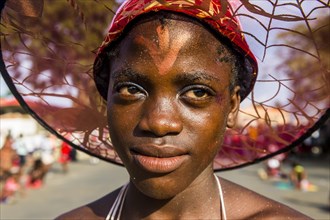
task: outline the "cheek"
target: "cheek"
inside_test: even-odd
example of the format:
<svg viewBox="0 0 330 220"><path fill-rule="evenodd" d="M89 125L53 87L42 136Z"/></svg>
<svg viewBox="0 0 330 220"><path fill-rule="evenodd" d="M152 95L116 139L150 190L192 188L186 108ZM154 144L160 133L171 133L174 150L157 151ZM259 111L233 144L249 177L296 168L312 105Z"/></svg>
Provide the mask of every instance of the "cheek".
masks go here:
<svg viewBox="0 0 330 220"><path fill-rule="evenodd" d="M107 119L109 131L111 141L115 148L116 148L117 144L117 140L120 140L121 136L120 138L117 133L118 133L118 122L117 117L112 113L114 112L110 110L112 109L108 109L107 112ZM117 129L114 129L115 128ZM119 133L120 135L120 132ZM116 150L117 152L117 149Z"/></svg>
<svg viewBox="0 0 330 220"><path fill-rule="evenodd" d="M217 106L218 107L211 108L207 113L203 112L194 112L194 117L187 118L185 119L189 122L189 126L187 128L187 132L190 136L190 139L195 141L196 145L198 143L196 150L199 151L195 153L199 154L206 151L209 153L207 154L215 155L222 143L224 134L226 127L226 113L221 107ZM187 112L185 115L189 115Z"/></svg>
<svg viewBox="0 0 330 220"><path fill-rule="evenodd" d="M121 141L126 140L127 138L128 132L127 132L130 125L128 122L132 121L130 117L131 114L126 114L120 108L113 106L108 106L107 115L110 136L111 140L114 145L115 149L117 145L121 145Z"/></svg>
<svg viewBox="0 0 330 220"><path fill-rule="evenodd" d="M130 117L130 114L126 114L119 108L111 106L108 106L108 111L107 109L108 118L107 116L110 137L111 141L116 152L124 164L127 165L131 159L128 155L128 147L130 144L131 137L131 133L129 132L131 125L129 122L132 121Z"/></svg>
<svg viewBox="0 0 330 220"><path fill-rule="evenodd" d="M109 91L107 109L107 118L110 132L113 133L118 133L121 135L126 135L132 129L133 129L135 124L139 117L141 111L141 107L140 103L130 104L125 103L118 101L115 96L111 95L111 91ZM125 131L127 132L122 132Z"/></svg>

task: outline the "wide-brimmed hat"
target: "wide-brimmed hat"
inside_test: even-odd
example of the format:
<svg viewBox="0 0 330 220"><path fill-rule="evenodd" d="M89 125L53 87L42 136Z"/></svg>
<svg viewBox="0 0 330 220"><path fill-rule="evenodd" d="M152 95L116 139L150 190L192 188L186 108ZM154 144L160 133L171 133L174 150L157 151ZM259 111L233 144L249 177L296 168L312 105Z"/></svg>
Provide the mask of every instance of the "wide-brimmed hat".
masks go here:
<svg viewBox="0 0 330 220"><path fill-rule="evenodd" d="M329 116L329 65L326 61L329 51L329 42L323 38L329 35L329 18L324 16L323 10L329 11L329 6L318 0L314 5L298 6L295 2L276 4L269 0L252 2L244 1L213 0L130 0L125 2L116 10L120 3L113 1L34 1L26 0L23 6L8 0L2 12L1 49L1 73L10 89L22 106L42 125L58 137L77 149L112 163L122 164L114 149L108 133L106 114L106 95L109 77L106 64L111 61L107 55L113 43L120 37L127 26L139 16L164 11L179 13L197 20L218 34L228 39L232 45L245 59L245 70L238 78L238 82L242 88L241 96L244 100L241 105L237 126L233 129L227 130L223 146L216 157L214 163L214 170L231 169L254 163L285 152L299 145L318 128Z"/></svg>

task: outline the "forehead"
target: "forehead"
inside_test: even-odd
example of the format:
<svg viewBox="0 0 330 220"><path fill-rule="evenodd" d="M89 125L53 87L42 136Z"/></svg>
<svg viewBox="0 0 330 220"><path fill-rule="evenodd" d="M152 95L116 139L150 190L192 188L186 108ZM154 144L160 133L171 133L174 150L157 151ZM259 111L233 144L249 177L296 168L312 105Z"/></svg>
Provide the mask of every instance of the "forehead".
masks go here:
<svg viewBox="0 0 330 220"><path fill-rule="evenodd" d="M189 72L194 71L200 72L202 71L219 72L219 70L230 72L229 64L219 61L221 56L227 56L229 53L225 46L204 26L196 22L189 19L156 18L140 21L133 25L125 35L119 44L117 48L119 52L115 63L121 63L110 68L115 71L117 66L124 67L142 69L146 67L155 71L164 76L174 68L183 72Z"/></svg>
<svg viewBox="0 0 330 220"><path fill-rule="evenodd" d="M187 17L183 15L174 15L174 17L160 17L154 16L148 19L142 19L130 26L124 35L124 40L128 41L132 41L138 45L142 43L136 40L142 37L151 39L156 42L163 41L181 41L187 40L189 44L185 44L190 47L195 46L193 47L210 48L216 48L217 45L221 45L220 41L211 33L209 28L191 18Z"/></svg>

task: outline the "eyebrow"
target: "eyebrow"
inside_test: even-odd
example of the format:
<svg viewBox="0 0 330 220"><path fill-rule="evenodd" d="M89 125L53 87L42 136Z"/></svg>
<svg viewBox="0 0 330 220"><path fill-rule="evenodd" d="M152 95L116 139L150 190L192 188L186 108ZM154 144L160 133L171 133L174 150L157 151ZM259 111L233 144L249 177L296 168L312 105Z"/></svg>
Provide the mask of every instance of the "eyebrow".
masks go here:
<svg viewBox="0 0 330 220"><path fill-rule="evenodd" d="M187 84L199 82L209 82L213 81L220 82L220 78L215 77L210 75L203 71L197 71L193 72L184 72L179 74L175 77L174 82L181 84L182 83ZM150 84L150 79L146 75L139 73L135 71L130 68L125 68L125 69L117 71L111 74L111 77L114 81L127 80L133 81L141 83Z"/></svg>
<svg viewBox="0 0 330 220"><path fill-rule="evenodd" d="M210 81L215 81L219 82L220 80L219 78L212 76L202 71L195 71L197 72L187 73L183 73L177 76L176 77L175 81L177 82L194 83L194 82L207 81L212 82Z"/></svg>
<svg viewBox="0 0 330 220"><path fill-rule="evenodd" d="M118 71L115 72L111 74L111 78L116 81L121 80L132 80L138 82L149 82L149 81L148 77L135 71L134 71L130 68L125 68L125 69Z"/></svg>

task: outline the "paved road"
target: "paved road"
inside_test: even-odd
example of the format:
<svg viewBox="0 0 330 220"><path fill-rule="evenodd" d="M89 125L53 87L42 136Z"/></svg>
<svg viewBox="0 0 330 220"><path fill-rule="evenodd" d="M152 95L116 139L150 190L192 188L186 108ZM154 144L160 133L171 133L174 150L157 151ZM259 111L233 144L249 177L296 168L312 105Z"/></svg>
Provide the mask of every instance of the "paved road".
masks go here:
<svg viewBox="0 0 330 220"><path fill-rule="evenodd" d="M62 175L57 164L47 177L46 184L43 188L36 190L29 190L24 198L18 197L15 203L11 204L1 204L0 209L0 220L9 220L11 219L20 220L32 219L34 220L43 219L41 220L53 219L61 213L65 212L86 203L94 200L109 192L125 183L129 178L124 168L102 162L96 165L91 165L88 160L82 160L76 163L71 163L69 173ZM314 161L303 162L309 172L310 179L318 188L318 192L303 192L295 190L286 190L280 189L274 186L274 182L267 181L263 181L258 178L257 171L261 166L260 164L233 171L218 173L221 176L236 182L243 182L244 186L288 205L316 219L325 220L330 219L329 200L329 163L324 161L321 163Z"/></svg>

